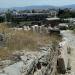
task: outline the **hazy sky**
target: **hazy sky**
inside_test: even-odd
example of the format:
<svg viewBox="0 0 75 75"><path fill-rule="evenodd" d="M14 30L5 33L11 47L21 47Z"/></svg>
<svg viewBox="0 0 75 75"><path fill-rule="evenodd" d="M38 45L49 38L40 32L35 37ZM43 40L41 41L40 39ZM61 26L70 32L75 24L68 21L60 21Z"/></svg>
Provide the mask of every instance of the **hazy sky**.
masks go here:
<svg viewBox="0 0 75 75"><path fill-rule="evenodd" d="M0 0L0 8L4 8L13 7L18 7L25 6L38 5L52 5L59 6L71 4L75 4L75 0Z"/></svg>

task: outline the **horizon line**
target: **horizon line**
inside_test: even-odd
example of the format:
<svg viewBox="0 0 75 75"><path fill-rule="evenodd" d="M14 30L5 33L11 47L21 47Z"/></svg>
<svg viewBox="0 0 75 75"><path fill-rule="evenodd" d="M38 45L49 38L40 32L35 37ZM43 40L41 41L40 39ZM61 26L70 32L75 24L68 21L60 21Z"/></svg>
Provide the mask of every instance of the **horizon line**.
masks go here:
<svg viewBox="0 0 75 75"><path fill-rule="evenodd" d="M75 4L70 4L58 5L46 5L48 4L44 5L46 4L42 5L43 4L39 5L30 5L24 6L20 6L8 7L4 8L6 7L1 7L0 9L3 8L5 9L10 8L21 7L25 7L36 6L49 6L60 7L71 5L75 5Z"/></svg>

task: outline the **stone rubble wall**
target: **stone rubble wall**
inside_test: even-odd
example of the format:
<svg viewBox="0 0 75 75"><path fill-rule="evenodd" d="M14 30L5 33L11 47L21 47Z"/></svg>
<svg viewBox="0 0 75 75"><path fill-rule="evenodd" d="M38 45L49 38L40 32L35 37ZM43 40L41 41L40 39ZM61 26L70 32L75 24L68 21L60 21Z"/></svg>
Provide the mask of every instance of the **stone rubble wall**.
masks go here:
<svg viewBox="0 0 75 75"><path fill-rule="evenodd" d="M30 30L34 32L43 33L49 33L49 32L51 28L51 26L48 26L48 27L44 25L38 26L39 25L34 25L30 27L29 26L25 26L22 28L17 28L13 27L15 28L10 28L11 30L18 31L22 30L26 31L30 31Z"/></svg>
<svg viewBox="0 0 75 75"><path fill-rule="evenodd" d="M59 48L60 51L58 52L60 53L57 60L57 69L58 73L65 74L67 72L68 62L68 55L67 51L68 43L65 37L64 39L63 37L63 41L59 43L60 50Z"/></svg>
<svg viewBox="0 0 75 75"><path fill-rule="evenodd" d="M61 47L60 49L61 53L62 54L58 57L62 57L64 60L66 70L67 68L68 58L67 49L68 45L67 41L63 40L65 41L63 41L60 43Z"/></svg>
<svg viewBox="0 0 75 75"><path fill-rule="evenodd" d="M15 58L19 60L16 60L17 62L13 64L11 64L11 61L13 60L1 61L0 60L0 65L1 67L3 63L4 65L4 67L0 69L0 75L55 75L57 62L58 54L58 49L54 50L51 46L45 46L47 47L43 47L39 48L39 51L36 51L32 52L34 51L26 52L27 51L16 52L16 56L19 55L19 56ZM14 61L14 56L13 59ZM5 63L7 64L4 64Z"/></svg>

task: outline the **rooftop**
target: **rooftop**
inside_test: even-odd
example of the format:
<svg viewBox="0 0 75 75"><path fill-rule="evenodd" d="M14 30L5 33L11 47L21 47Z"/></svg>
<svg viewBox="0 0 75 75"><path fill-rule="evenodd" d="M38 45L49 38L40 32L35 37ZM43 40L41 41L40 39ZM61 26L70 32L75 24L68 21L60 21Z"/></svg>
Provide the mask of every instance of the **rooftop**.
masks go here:
<svg viewBox="0 0 75 75"><path fill-rule="evenodd" d="M60 18L54 17L52 18L46 18L46 20L60 20Z"/></svg>

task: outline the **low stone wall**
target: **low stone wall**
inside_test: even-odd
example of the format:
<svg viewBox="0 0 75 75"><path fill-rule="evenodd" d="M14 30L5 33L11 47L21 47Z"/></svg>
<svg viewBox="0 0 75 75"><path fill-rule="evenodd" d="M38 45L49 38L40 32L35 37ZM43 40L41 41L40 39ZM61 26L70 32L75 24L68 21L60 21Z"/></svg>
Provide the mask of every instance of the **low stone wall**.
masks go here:
<svg viewBox="0 0 75 75"><path fill-rule="evenodd" d="M57 69L58 73L63 74L65 74L67 72L68 62L68 56L67 51L68 43L66 39L64 38L65 39L61 42L59 44L60 49L59 50L60 53L57 60Z"/></svg>
<svg viewBox="0 0 75 75"><path fill-rule="evenodd" d="M51 47L53 46L45 46L47 47L43 47L39 48L39 51L37 51L31 52L33 51L29 52L25 52L25 51L15 53L14 55L17 55L15 56L16 60L14 61L18 61L16 63L12 64L11 65L11 61L15 60L14 59L14 56L13 59L14 60L9 61L9 64L5 64L5 67L0 69L0 75L55 75L57 62L58 53L58 49L55 50ZM0 66L2 66L1 63ZM6 62L8 62L7 60Z"/></svg>

